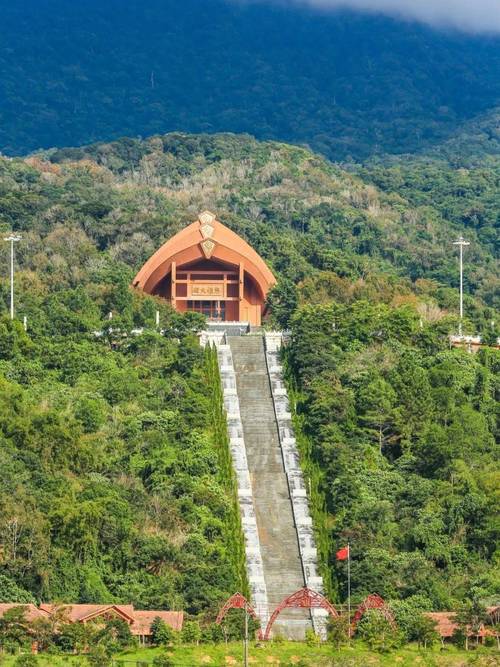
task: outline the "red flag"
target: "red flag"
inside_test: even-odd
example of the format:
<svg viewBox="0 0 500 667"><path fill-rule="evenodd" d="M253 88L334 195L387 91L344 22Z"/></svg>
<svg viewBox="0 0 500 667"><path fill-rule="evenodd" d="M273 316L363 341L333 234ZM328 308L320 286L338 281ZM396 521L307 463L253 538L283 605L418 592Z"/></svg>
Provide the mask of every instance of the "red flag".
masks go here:
<svg viewBox="0 0 500 667"><path fill-rule="evenodd" d="M349 545L341 549L336 552L336 559L339 560L345 560L349 558Z"/></svg>

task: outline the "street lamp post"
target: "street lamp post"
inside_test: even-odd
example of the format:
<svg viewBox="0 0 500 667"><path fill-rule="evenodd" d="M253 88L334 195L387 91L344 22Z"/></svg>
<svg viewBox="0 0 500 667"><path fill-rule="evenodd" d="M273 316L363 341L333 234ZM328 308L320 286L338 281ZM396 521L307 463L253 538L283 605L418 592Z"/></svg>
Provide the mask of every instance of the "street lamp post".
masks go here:
<svg viewBox="0 0 500 667"><path fill-rule="evenodd" d="M458 245L460 249L459 261L460 265L460 308L459 331L459 336L462 336L463 305L463 247L470 245L470 242L464 240L464 239L461 235L458 240L452 244L454 245Z"/></svg>
<svg viewBox="0 0 500 667"><path fill-rule="evenodd" d="M11 247L10 250L10 317L12 321L14 318L14 243L20 241L22 237L19 235L12 234L7 237L4 237L4 241L10 242Z"/></svg>

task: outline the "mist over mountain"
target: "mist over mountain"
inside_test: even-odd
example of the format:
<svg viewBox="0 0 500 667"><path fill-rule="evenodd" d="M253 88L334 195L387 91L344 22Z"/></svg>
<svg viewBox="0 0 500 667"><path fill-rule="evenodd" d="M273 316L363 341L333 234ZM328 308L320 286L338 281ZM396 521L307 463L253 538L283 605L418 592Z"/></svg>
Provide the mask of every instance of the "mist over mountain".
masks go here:
<svg viewBox="0 0 500 667"><path fill-rule="evenodd" d="M9 156L52 146L78 145L123 136L143 136L171 131L206 132L248 132L259 138L284 140L308 145L334 159L360 159L379 153L406 153L444 140L465 122L496 107L500 98L500 37L441 30L380 15L343 11L319 12L301 5L227 2L223 0L151 0L145 5L137 0L73 3L66 0L31 0L23 4L0 0L0 150Z"/></svg>
<svg viewBox="0 0 500 667"><path fill-rule="evenodd" d="M433 26L453 28L468 32L484 32L491 33L500 32L500 13L497 0L477 0L473 3L468 0L414 0L232 0L236 2L273 2L285 6L304 5L326 11L334 11L340 8L356 10L374 13L381 13L400 18L406 18L423 22Z"/></svg>

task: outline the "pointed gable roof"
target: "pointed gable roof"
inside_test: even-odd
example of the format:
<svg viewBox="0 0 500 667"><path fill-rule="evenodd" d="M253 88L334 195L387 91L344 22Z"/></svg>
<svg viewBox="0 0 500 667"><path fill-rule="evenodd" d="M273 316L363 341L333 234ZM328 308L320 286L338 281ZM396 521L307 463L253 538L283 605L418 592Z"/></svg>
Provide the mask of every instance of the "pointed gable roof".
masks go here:
<svg viewBox="0 0 500 667"><path fill-rule="evenodd" d="M30 623L40 618L49 618L56 610L60 609L65 613L63 622L72 623L85 623L104 615L111 613L122 619L130 625L131 634L138 636L151 636L151 626L156 616L161 619L175 631L180 631L183 625L184 617L184 611L147 610L147 611L135 610L133 605L129 604L64 604L60 605L43 603L38 607L33 604L11 603L0 603L0 619L9 610L16 607L24 607L26 620Z"/></svg>
<svg viewBox="0 0 500 667"><path fill-rule="evenodd" d="M215 215L207 210L199 215L198 219L183 229L161 246L144 265L134 278L133 285L149 293L153 293L157 285L171 270L172 262L176 262L178 266L199 260L212 259L237 266L243 261L245 271L254 279L264 298L270 288L276 283L276 279L264 261L252 247L234 232L217 220Z"/></svg>
<svg viewBox="0 0 500 667"><path fill-rule="evenodd" d="M69 622L86 622L110 612L114 613L130 624L134 621L134 609L132 605L120 605L110 604L106 605L88 604L69 604L64 606L67 618ZM47 604L41 604L39 609L50 614L54 611L57 605Z"/></svg>

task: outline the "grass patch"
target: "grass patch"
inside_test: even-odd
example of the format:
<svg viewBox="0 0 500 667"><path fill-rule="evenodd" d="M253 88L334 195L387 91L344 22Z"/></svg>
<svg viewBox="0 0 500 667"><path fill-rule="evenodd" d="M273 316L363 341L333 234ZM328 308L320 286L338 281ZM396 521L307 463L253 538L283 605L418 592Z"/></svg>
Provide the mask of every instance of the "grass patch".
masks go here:
<svg viewBox="0 0 500 667"><path fill-rule="evenodd" d="M338 650L327 644L309 647L306 643L292 642L269 643L251 644L249 652L250 666L255 667L434 667L465 667L469 665L476 667L495 667L500 665L500 654L494 649L479 649L466 652L449 645L443 651L438 647L421 652L414 644L383 655L370 651L359 643ZM171 656L174 667L241 667L243 663L243 649L241 641L227 644L188 646L176 646L166 650ZM146 648L127 651L115 657L113 667L145 667L152 664L154 657L166 651L155 648ZM38 658L40 667L89 667L85 656L53 656L45 655ZM1 667L14 667L14 658L9 656L0 661Z"/></svg>
<svg viewBox="0 0 500 667"><path fill-rule="evenodd" d="M249 651L249 660L251 667L290 667L296 666L319 667L422 667L463 667L475 660L474 665L478 667L493 667L500 664L498 660L499 654L492 649L466 652L451 646L442 651L439 647L421 652L416 646L411 645L384 655L373 653L358 643L338 650L327 644L309 646L305 643L293 642L269 643L251 644ZM175 667L239 667L243 665L243 648L241 642L227 644L195 646L177 646L169 650ZM150 661L161 651L157 649L144 649L139 651L129 652L117 658L117 665L124 667L137 667L133 662Z"/></svg>

